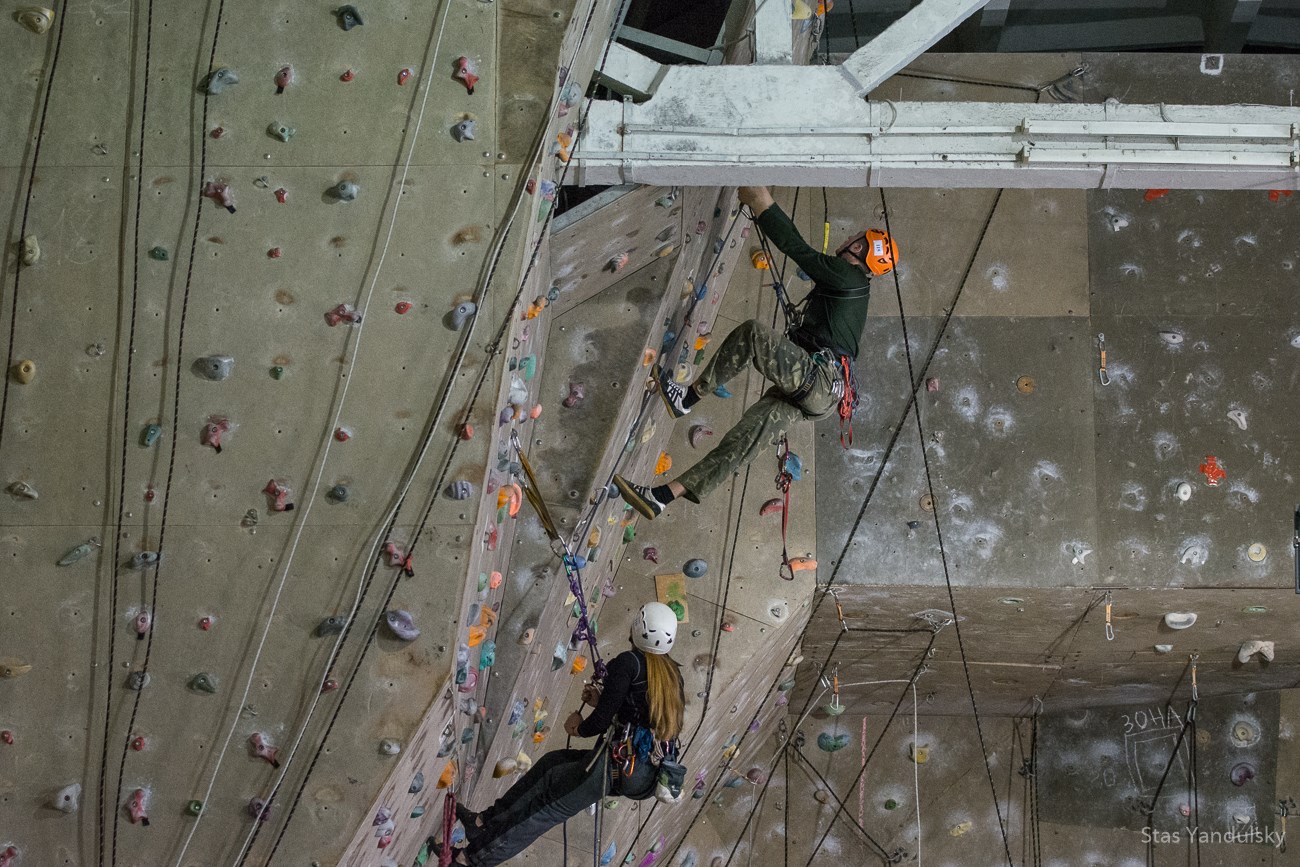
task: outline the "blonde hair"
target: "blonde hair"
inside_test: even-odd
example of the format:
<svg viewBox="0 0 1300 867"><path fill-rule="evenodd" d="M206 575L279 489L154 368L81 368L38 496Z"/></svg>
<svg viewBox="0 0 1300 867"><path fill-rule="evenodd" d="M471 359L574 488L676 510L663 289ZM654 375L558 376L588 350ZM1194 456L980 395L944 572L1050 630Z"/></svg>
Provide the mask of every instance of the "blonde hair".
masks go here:
<svg viewBox="0 0 1300 867"><path fill-rule="evenodd" d="M650 726L657 740L672 740L680 735L684 722L684 685L678 664L667 654L644 654L647 671L647 695L649 707Z"/></svg>

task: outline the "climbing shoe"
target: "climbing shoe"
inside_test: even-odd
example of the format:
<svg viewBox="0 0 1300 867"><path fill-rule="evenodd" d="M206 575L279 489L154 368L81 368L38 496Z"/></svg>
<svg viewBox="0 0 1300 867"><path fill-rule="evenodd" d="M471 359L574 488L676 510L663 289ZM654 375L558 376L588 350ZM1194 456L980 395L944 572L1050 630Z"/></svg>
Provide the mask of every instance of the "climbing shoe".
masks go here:
<svg viewBox="0 0 1300 867"><path fill-rule="evenodd" d="M624 500L643 516L652 520L662 513L665 506L655 498L648 487L632 484L619 475L615 474L613 480Z"/></svg>
<svg viewBox="0 0 1300 867"><path fill-rule="evenodd" d="M665 404L673 418L680 418L691 412L690 407L686 405L686 401L688 393L688 386L683 385L664 375L662 371L656 368L659 392Z"/></svg>

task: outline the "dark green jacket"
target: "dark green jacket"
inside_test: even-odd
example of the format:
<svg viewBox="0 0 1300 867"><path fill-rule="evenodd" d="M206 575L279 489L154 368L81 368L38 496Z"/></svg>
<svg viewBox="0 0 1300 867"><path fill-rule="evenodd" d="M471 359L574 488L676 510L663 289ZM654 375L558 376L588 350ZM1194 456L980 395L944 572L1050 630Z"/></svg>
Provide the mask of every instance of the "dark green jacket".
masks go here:
<svg viewBox="0 0 1300 867"><path fill-rule="evenodd" d="M825 349L856 359L859 347L858 341L865 325L869 298L870 279L862 270L837 256L821 254L806 243L793 223L780 207L774 203L755 220L759 227L776 247L791 258L814 282L813 288L804 301L802 325L789 336L800 346L812 352Z"/></svg>

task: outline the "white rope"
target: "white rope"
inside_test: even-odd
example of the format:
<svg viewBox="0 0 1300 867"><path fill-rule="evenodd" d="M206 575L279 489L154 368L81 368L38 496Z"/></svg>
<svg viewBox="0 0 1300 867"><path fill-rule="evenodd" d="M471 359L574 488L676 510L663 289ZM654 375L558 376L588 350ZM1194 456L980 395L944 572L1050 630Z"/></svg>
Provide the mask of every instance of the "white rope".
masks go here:
<svg viewBox="0 0 1300 867"><path fill-rule="evenodd" d="M273 622L291 566L312 508L318 496L320 484L334 439L333 431L338 427L357 362L366 320L364 317L355 330L350 361L333 418L325 430L323 451L305 507L299 514L294 536L252 662L238 706L242 710L245 704ZM425 89L395 198L390 223L371 281L360 309L367 312L393 236L407 176L417 143L431 88L432 76L424 76ZM215 786L216 779L238 725L241 711L237 710L219 753L202 801L207 803ZM318 686L309 709L307 719L286 759L282 764L276 786L282 782L321 696ZM450 4L449 0L444 4L433 51L433 61L422 71L429 74L434 71ZM192 824L176 860L176 866L180 866L204 815L201 811ZM408 491L427 452L427 443L403 488L403 495ZM255 820L234 863L242 859L260 823ZM359 586L348 620L352 620L360 604L362 582ZM387 526L401 501L398 496L382 524ZM369 564L377 554L379 539L377 535L365 564ZM330 655L336 653L344 636L340 634Z"/></svg>
<svg viewBox="0 0 1300 867"><path fill-rule="evenodd" d="M922 846L921 833L922 829L920 808L921 808L919 781L919 762L913 760L914 776L914 790L916 817L917 839L917 852L916 857L917 867L922 867ZM917 694L914 679L911 683L913 699L913 730L914 736L913 740L914 748L919 742L919 728Z"/></svg>

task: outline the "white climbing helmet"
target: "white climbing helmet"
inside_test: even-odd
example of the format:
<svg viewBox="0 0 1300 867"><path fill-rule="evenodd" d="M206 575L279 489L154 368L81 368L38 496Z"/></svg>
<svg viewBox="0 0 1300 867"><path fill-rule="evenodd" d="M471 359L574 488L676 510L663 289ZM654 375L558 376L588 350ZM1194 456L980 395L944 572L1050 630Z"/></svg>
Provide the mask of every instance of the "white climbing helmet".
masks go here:
<svg viewBox="0 0 1300 867"><path fill-rule="evenodd" d="M678 624L677 616L669 606L659 602L649 602L642 606L639 613L632 626L632 641L635 646L647 653L659 655L666 654L670 651L673 645Z"/></svg>

